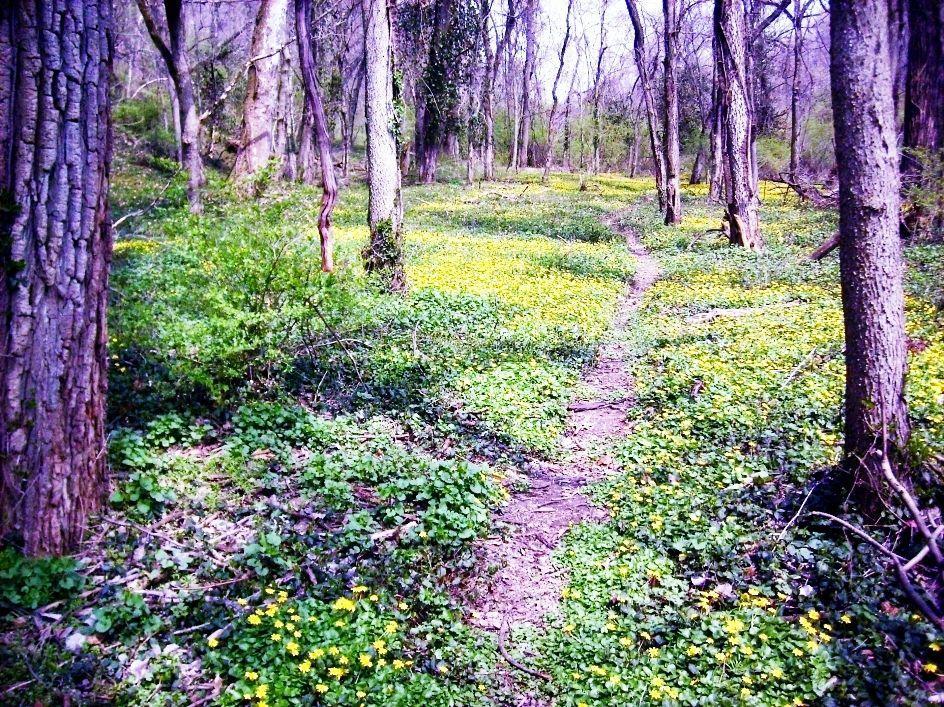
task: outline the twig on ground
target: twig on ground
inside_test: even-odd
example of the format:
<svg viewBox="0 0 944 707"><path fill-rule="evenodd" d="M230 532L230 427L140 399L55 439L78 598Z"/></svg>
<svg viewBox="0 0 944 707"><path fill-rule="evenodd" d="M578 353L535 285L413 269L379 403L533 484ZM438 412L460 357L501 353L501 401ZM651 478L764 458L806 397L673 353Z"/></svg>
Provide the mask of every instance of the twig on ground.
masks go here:
<svg viewBox="0 0 944 707"><path fill-rule="evenodd" d="M498 642L499 653L506 662L513 667L531 676L547 681L551 681L551 676L546 673L528 667L512 657L508 652L505 646L508 630L508 619L504 619L499 633Z"/></svg>

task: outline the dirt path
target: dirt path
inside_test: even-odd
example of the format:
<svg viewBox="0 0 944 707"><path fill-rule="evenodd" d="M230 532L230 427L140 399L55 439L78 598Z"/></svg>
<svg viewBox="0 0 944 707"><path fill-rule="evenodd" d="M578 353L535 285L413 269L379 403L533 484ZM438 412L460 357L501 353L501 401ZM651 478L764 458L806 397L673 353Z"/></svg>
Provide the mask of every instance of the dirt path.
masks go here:
<svg viewBox="0 0 944 707"><path fill-rule="evenodd" d="M631 230L620 226L621 211L604 218L606 225L625 237L628 250L636 257L636 275L619 303L610 338L600 348L595 364L583 374L580 389L586 398L572 402L566 433L561 443L566 457L560 462L532 461L525 468L530 486L526 491L514 494L498 520L512 529L503 537L491 538L484 543L484 566L496 570L476 605L473 622L480 627L503 637L508 630L527 625L541 627L544 617L556 609L567 578L552 558L553 552L571 525L588 520L603 520L607 516L603 510L591 504L584 494L585 487L615 470L614 460L601 453L602 441L625 434L626 412L632 404L633 382L627 366L628 353L621 336L631 315L639 308L644 292L658 278L658 265ZM518 702L521 707L544 704L531 696L522 696Z"/></svg>

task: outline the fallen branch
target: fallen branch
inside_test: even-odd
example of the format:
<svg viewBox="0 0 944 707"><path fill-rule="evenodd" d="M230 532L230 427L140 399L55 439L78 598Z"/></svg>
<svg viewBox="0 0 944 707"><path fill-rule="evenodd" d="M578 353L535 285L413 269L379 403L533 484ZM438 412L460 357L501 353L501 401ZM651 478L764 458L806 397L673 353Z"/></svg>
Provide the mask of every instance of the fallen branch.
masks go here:
<svg viewBox="0 0 944 707"><path fill-rule="evenodd" d="M709 323L715 319L722 317L740 317L760 313L766 310L793 307L802 304L798 301L786 301L788 302L770 304L752 308L726 308L712 309L707 312L691 315L685 319L686 323L693 324L702 324Z"/></svg>
<svg viewBox="0 0 944 707"><path fill-rule="evenodd" d="M840 240L840 235L838 230L837 230L818 246L807 258L811 261L819 261L839 246Z"/></svg>
<svg viewBox="0 0 944 707"><path fill-rule="evenodd" d="M508 631L508 620L504 619L499 633L498 642L499 653L506 662L513 667L531 676L547 681L552 680L549 674L527 667L509 654L505 646L505 642Z"/></svg>

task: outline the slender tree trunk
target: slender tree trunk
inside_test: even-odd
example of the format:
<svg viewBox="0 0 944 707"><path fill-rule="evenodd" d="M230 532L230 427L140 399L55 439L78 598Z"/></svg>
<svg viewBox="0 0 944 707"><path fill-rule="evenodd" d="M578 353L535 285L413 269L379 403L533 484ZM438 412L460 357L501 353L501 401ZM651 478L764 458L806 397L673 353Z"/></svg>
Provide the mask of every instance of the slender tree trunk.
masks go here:
<svg viewBox="0 0 944 707"><path fill-rule="evenodd" d="M725 221L731 243L755 250L763 250L764 244L760 233L758 212L759 202L754 148L753 115L749 90L751 79L748 70L748 41L743 3L739 0L715 0L715 47L719 72L720 110L724 144L723 156L726 188L726 208Z"/></svg>
<svg viewBox="0 0 944 707"><path fill-rule="evenodd" d="M344 117L345 127L343 141L342 175L346 180L349 176L350 156L353 149L357 110L366 68L363 59L359 64L356 73L353 88L348 97L348 107Z"/></svg>
<svg viewBox="0 0 944 707"><path fill-rule="evenodd" d="M494 102L495 84L497 80L500 63L505 53L505 49L513 33L516 21L516 11L514 0L508 0L506 20L503 33L494 50L487 35L488 14L491 6L489 2L482 2L480 20L484 29L485 41L485 60L486 64L482 90L483 117L485 130L485 139L483 165L484 179L491 182L495 176Z"/></svg>
<svg viewBox="0 0 944 707"><path fill-rule="evenodd" d="M574 0L568 0L565 22L565 32L559 56L559 63L552 89L552 103L548 121L547 152L542 179L542 183L546 183L555 157L556 131L555 119L559 103L558 92L559 83L565 63L565 55L569 43L571 30L571 16Z"/></svg>
<svg viewBox="0 0 944 707"><path fill-rule="evenodd" d="M521 163L520 143L521 121L521 98L517 90L517 85L515 65L515 36L513 33L510 41L506 44L504 61L505 65L504 80L506 111L509 116L509 127L510 139L508 165L509 170L518 171Z"/></svg>
<svg viewBox="0 0 944 707"><path fill-rule="evenodd" d="M525 39L525 58L522 77L521 107L518 146L518 161L515 165L516 170L523 164L530 167L534 165L531 155L531 143L533 119L532 108L532 87L535 81L535 71L537 56L537 50L536 16L538 9L538 0L525 0L526 4L523 16Z"/></svg>
<svg viewBox="0 0 944 707"><path fill-rule="evenodd" d="M283 60L282 53L288 41L289 25L289 0L262 0L257 15L250 50L246 96L243 108L243 118L240 141L232 173L234 179L253 175L269 165L270 159L282 159L285 153L284 132L277 129L282 107L279 88Z"/></svg>
<svg viewBox="0 0 944 707"><path fill-rule="evenodd" d="M908 58L905 82L904 131L904 150L901 163L903 181L906 188L918 186L930 191L936 187L924 185L928 164L936 154L940 157L944 146L944 3L940 0L908 0L909 21L912 28L908 45ZM933 226L933 216L925 206L911 204L906 214L905 225L912 235L925 235ZM940 179L941 175L930 174L931 179Z"/></svg>
<svg viewBox="0 0 944 707"><path fill-rule="evenodd" d="M665 26L664 37L665 54L664 59L664 112L666 163L666 200L665 221L666 225L678 225L682 219L682 213L680 187L680 152L676 55L678 40L678 8L675 0L663 0Z"/></svg>
<svg viewBox="0 0 944 707"><path fill-rule="evenodd" d="M331 273L334 269L333 253L334 249L331 222L332 213L338 197L338 188L331 149L331 140L320 90L318 83L312 44L311 29L311 0L294 0L295 24L301 74L306 106L312 118L319 155L323 191L322 202L318 223L321 248L322 271Z"/></svg>
<svg viewBox="0 0 944 707"><path fill-rule="evenodd" d="M715 48L715 63L713 75L712 102L710 120L711 124L710 141L710 147L709 200L716 202L721 202L725 193L724 170L724 128L722 122L720 82L717 49Z"/></svg>
<svg viewBox="0 0 944 707"><path fill-rule="evenodd" d="M634 30L634 39L633 48L647 115L650 138L650 145L653 157L655 179L660 210L664 212L666 207L666 166L662 140L659 131L659 124L645 44L645 30L638 9L637 0L626 0L626 4Z"/></svg>
<svg viewBox="0 0 944 707"><path fill-rule="evenodd" d="M192 213L199 213L202 209L200 189L205 183L205 178L200 139L200 125L186 40L186 23L183 0L164 0L163 5L166 30L159 22L159 15L150 4L152 0L136 0L149 34L163 60L174 87L177 101L180 135L181 164L188 174L188 199Z"/></svg>
<svg viewBox="0 0 944 707"><path fill-rule="evenodd" d="M592 149L591 170L594 174L598 174L601 168L601 145L602 141L600 113L602 71L606 49L606 12L607 4L604 0L601 4L600 27L600 41L597 59L592 92Z"/></svg>
<svg viewBox="0 0 944 707"><path fill-rule="evenodd" d="M706 138L704 129L702 129L699 140L699 146L694 159L691 172L689 179L689 184L694 185L703 183L705 178L705 167L706 151L704 142Z"/></svg>
<svg viewBox="0 0 944 707"><path fill-rule="evenodd" d="M108 273L112 243L107 201L111 147L109 92L113 44L110 0L20 0L0 6L0 193L0 266L4 282L0 292L0 535L32 556L76 551L90 515L100 509L106 487L105 416Z"/></svg>
<svg viewBox="0 0 944 707"><path fill-rule="evenodd" d="M397 129L394 102L402 99L394 94L394 55L391 14L386 0L364 0L362 7L365 42L366 71L365 80L365 110L367 141L368 219L370 233L369 243L364 252L365 270L382 276L392 291L404 291L406 287L402 250L402 229L403 209L400 171L398 161L396 133Z"/></svg>
<svg viewBox="0 0 944 707"><path fill-rule="evenodd" d="M799 142L800 124L799 115L800 81L803 47L803 24L805 9L808 5L804 5L804 0L794 0L793 72L791 86L791 121L790 144L790 171L791 179L796 181L797 177L799 160Z"/></svg>
<svg viewBox="0 0 944 707"><path fill-rule="evenodd" d="M873 496L883 494L882 459L887 452L894 467L903 459L909 431L904 385L907 365L904 324L902 247L899 236L899 185L897 144L889 59L887 0L833 0L831 22L831 76L840 198L840 262L846 348L845 458L854 481L868 483Z"/></svg>

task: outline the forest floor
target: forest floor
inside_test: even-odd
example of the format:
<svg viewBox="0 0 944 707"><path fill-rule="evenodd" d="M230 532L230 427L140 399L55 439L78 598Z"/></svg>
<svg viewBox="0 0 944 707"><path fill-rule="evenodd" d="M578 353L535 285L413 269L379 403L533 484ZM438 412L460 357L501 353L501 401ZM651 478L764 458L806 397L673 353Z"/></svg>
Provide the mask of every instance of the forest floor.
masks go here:
<svg viewBox="0 0 944 707"><path fill-rule="evenodd" d="M183 183L170 162L118 162L113 186L115 216L158 205L122 223L112 269L109 394L112 495L77 557L34 561L0 550L0 703L58 703L448 706L915 704L944 689L941 637L913 613L874 557L835 529L796 515L817 477L838 459L842 386L842 330L836 262L808 263L805 255L835 228L835 214L808 209L766 184L762 220L770 248L762 256L731 248L715 233L721 214L699 186L686 189L681 227L662 226L647 179L553 175L545 186L533 172L469 188L455 182L406 188L408 297L387 294L360 270L366 191L356 178L336 210L339 272L328 277L318 272L317 190L294 185L256 183L252 200L212 174L202 217L188 214ZM921 474L938 475L944 447L944 259L939 244L908 246L909 393Z"/></svg>
<svg viewBox="0 0 944 707"><path fill-rule="evenodd" d="M568 581L555 555L565 534L575 525L603 520L607 514L589 499L588 487L617 471L615 459L601 451L601 444L627 434L627 411L634 402L634 387L629 369L629 352L623 340L627 323L640 306L645 292L658 278L658 266L632 230L619 224L619 212L607 215L602 223L624 238L626 246L635 259L635 274L617 305L611 330L578 382L576 399L568 406L569 416L560 444L563 457L555 462L537 457L522 465L527 477L527 490L513 494L496 519L497 527L507 526L508 532L483 540L485 566L496 570L485 575L487 585L472 611L472 624L494 633L504 661L513 661L515 670L550 679L510 656L505 645L510 629L541 629L545 618L558 610L562 590ZM538 696L521 694L515 703L521 707L547 704ZM515 683L507 674L502 681Z"/></svg>

